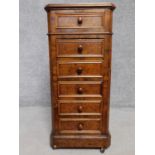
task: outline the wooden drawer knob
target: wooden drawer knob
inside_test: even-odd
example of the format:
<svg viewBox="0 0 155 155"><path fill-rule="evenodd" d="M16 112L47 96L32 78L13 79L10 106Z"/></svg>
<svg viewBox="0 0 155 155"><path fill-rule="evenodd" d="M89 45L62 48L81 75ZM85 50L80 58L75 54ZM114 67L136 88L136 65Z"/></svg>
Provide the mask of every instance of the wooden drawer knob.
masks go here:
<svg viewBox="0 0 155 155"><path fill-rule="evenodd" d="M77 49L78 53L81 54L83 50L83 46L81 45L79 45Z"/></svg>
<svg viewBox="0 0 155 155"><path fill-rule="evenodd" d="M77 90L78 95L79 94L83 94L83 90L80 86Z"/></svg>
<svg viewBox="0 0 155 155"><path fill-rule="evenodd" d="M78 125L78 130L82 130L83 129L83 125L84 124L80 123Z"/></svg>
<svg viewBox="0 0 155 155"><path fill-rule="evenodd" d="M83 107L81 106L82 105L78 106L78 111L80 114L83 110Z"/></svg>
<svg viewBox="0 0 155 155"><path fill-rule="evenodd" d="M80 67L76 70L76 71L78 75L82 74L83 69Z"/></svg>
<svg viewBox="0 0 155 155"><path fill-rule="evenodd" d="M79 25L81 25L83 21L82 18L83 17L78 17L78 20L77 21Z"/></svg>

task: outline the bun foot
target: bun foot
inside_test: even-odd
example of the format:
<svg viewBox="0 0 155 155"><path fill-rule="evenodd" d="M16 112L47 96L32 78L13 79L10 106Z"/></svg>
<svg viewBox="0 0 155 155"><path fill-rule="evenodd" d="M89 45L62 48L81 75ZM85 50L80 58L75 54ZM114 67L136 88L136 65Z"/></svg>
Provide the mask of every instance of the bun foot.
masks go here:
<svg viewBox="0 0 155 155"><path fill-rule="evenodd" d="M104 153L105 151L104 147L103 149L102 147L100 150L101 153Z"/></svg>

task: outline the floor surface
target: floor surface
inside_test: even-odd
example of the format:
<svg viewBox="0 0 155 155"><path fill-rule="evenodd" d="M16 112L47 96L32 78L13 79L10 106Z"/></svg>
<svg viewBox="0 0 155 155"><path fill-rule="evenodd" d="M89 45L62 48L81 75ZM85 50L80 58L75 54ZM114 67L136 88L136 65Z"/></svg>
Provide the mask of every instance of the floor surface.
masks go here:
<svg viewBox="0 0 155 155"><path fill-rule="evenodd" d="M87 155L85 154L94 155L99 155L101 154L99 150L100 149L60 149L54 150L50 147L49 142L49 137L51 129L51 121L50 107L21 107L20 110L20 155L69 155L67 154L74 155ZM110 130L112 137L112 143L110 148L105 151L104 155L134 155L135 150L134 147L134 113L134 109L132 108L111 108L110 117Z"/></svg>

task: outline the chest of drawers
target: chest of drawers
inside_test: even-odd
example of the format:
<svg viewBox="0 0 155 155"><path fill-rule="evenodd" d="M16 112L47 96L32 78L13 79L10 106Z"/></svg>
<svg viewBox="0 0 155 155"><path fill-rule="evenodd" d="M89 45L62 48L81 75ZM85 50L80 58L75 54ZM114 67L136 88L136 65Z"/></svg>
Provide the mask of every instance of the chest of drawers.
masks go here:
<svg viewBox="0 0 155 155"><path fill-rule="evenodd" d="M112 14L115 7L112 3L99 3L95 4L50 4L45 7L48 17L48 31L49 45L50 67L51 79L52 119L51 145L54 149L59 148L101 148L102 153L109 145L110 147L111 137L109 131L109 115L110 93L111 65L111 59L112 29Z"/></svg>

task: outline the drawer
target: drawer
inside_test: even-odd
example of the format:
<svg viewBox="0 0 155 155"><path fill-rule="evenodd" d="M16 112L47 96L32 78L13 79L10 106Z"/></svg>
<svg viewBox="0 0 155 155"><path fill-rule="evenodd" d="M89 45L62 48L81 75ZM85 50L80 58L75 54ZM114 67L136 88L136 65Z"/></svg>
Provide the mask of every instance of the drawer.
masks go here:
<svg viewBox="0 0 155 155"><path fill-rule="evenodd" d="M86 77L93 76L98 76L102 77L103 72L102 65L103 67L102 61L78 61L66 62L58 61L58 76L64 76L68 77L73 76L88 76Z"/></svg>
<svg viewBox="0 0 155 155"><path fill-rule="evenodd" d="M93 101L95 100L83 100L79 101L75 100L60 100L59 99L58 104L59 115L101 115L101 101L99 100Z"/></svg>
<svg viewBox="0 0 155 155"><path fill-rule="evenodd" d="M58 96L61 97L101 97L102 95L102 82L100 81L58 81Z"/></svg>
<svg viewBox="0 0 155 155"><path fill-rule="evenodd" d="M105 16L104 12L100 12L102 13L69 13L71 14L63 13L65 14L57 13L56 16L56 31L61 33L62 32L69 32L67 33L76 32L82 32L90 31L91 28L94 31L105 31L104 24L104 20Z"/></svg>
<svg viewBox="0 0 155 155"><path fill-rule="evenodd" d="M57 28L79 28L77 29L82 28L97 28L104 27L103 18L104 17L104 13L100 14L93 14L89 13L83 14L85 13L81 13L77 14L76 13L72 14L57 14Z"/></svg>
<svg viewBox="0 0 155 155"><path fill-rule="evenodd" d="M57 53L57 57L103 57L104 49L104 39L57 39L56 41Z"/></svg>
<svg viewBox="0 0 155 155"><path fill-rule="evenodd" d="M99 118L90 119L88 118L60 118L59 125L59 129L61 133L68 133L66 132L71 133L89 133L93 132L91 133L97 132L95 133L100 133L101 127L101 119Z"/></svg>
<svg viewBox="0 0 155 155"><path fill-rule="evenodd" d="M49 18L49 33L62 34L66 33L64 34L81 33L110 33L111 35L111 28L112 24L111 22L111 18L109 18L112 14L111 15L111 10L104 9L100 10L77 10L76 11L72 10L65 12L66 11L62 12L58 11L54 13L51 12Z"/></svg>

